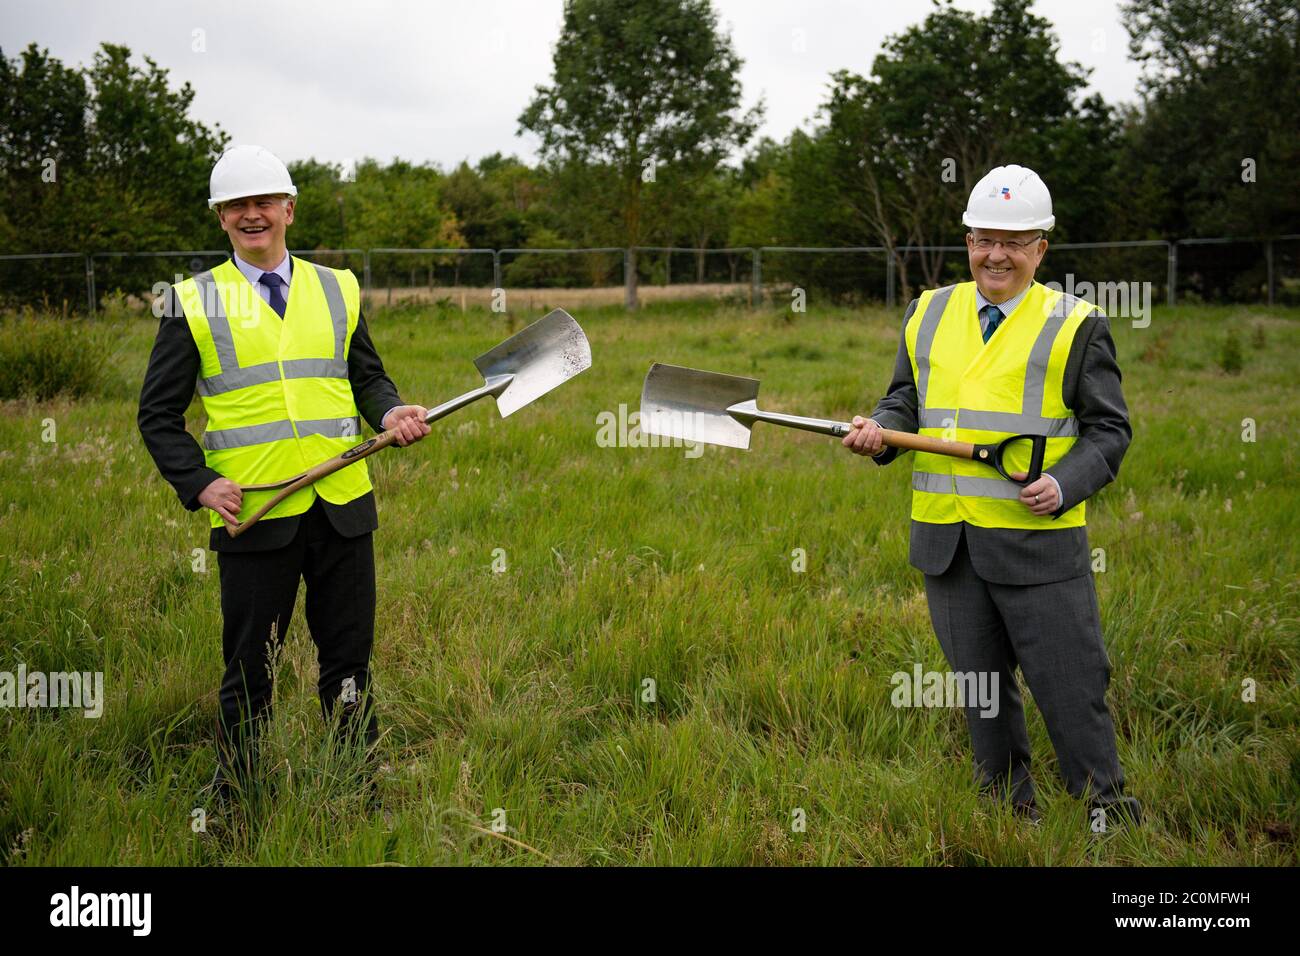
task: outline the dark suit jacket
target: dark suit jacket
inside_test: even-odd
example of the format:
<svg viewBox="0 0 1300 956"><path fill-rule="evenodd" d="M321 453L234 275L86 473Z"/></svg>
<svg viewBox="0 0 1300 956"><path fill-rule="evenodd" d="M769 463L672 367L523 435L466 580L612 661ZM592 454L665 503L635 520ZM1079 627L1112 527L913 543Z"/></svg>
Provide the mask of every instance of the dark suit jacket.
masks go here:
<svg viewBox="0 0 1300 956"><path fill-rule="evenodd" d="M198 495L213 481L223 476L206 465L202 447L185 428L185 413L195 396L201 358L173 289L168 291L164 311L143 383L137 422L145 444L163 477L171 484L186 509L199 510ZM359 413L376 432L382 431L381 418L392 407L403 404L371 341L363 315L353 333L348 352L348 376ZM209 549L223 552L262 551L285 546L294 538L299 522L298 516L262 520L235 539L222 527L210 529ZM344 537L357 537L379 527L374 496L371 492L342 506L319 499L334 528Z"/></svg>
<svg viewBox="0 0 1300 956"><path fill-rule="evenodd" d="M1121 376L1107 318L1096 310L1081 323L1072 343L1063 377L1063 395L1078 421L1080 434L1075 444L1048 472L1059 482L1063 501L1053 517L1058 517L1115 479L1132 434L1121 386ZM911 521L909 563L928 574L942 574L950 565L963 527L974 569L984 580L1013 585L1048 583L1090 573L1090 554L1085 527L1045 530L979 528L964 522L943 525ZM887 392L870 416L884 428L915 433L918 429L918 398L906 341L906 325L919 301L914 299L906 310L893 378ZM874 462L886 465L898 456L899 449L887 448Z"/></svg>

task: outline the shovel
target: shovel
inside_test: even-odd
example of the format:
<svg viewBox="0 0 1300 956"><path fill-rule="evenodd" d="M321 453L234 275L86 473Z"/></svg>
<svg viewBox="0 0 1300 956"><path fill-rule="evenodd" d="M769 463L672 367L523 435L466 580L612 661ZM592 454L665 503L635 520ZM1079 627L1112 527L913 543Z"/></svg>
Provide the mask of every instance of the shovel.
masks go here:
<svg viewBox="0 0 1300 956"><path fill-rule="evenodd" d="M836 437L846 436L854 427L849 423L763 411L757 407L759 380L691 368L654 363L646 376L642 392L640 426L643 433L747 449L753 424L760 421ZM1004 479L1026 485L1040 477L1046 446L1046 436L1025 434L1012 436L996 444L975 444L945 440L882 428L884 443L892 447L921 451L982 462L995 468ZM1031 442L1031 462L1026 481L1019 482L1004 468L1003 457L1009 445L1022 440Z"/></svg>
<svg viewBox="0 0 1300 956"><path fill-rule="evenodd" d="M503 419L529 404L591 366L590 346L584 332L571 315L562 309L557 309L476 358L473 362L484 378L485 384L429 410L423 420L430 424L485 397L492 396ZM232 538L240 535L291 494L394 443L396 434L391 428L298 475L276 482L241 486L241 491L280 491L249 517L236 525L227 522L227 528Z"/></svg>

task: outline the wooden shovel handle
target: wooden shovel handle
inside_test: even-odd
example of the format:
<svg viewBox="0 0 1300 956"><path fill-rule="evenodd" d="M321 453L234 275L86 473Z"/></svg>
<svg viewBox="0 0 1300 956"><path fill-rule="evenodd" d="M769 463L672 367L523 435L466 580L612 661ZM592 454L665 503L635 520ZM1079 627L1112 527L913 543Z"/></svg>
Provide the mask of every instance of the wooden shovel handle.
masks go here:
<svg viewBox="0 0 1300 956"><path fill-rule="evenodd" d="M974 446L968 442L946 441L929 436L887 429L882 429L883 440L886 445L897 448L931 453L966 459L971 459L974 454Z"/></svg>
<svg viewBox="0 0 1300 956"><path fill-rule="evenodd" d="M283 487L252 516L236 524L225 522L228 532L232 538L237 537L267 514L274 507L293 493L394 443L396 439L396 431L387 430L310 469ZM244 486L241 490L259 490L259 485Z"/></svg>
<svg viewBox="0 0 1300 956"><path fill-rule="evenodd" d="M977 444L943 440L911 433L882 429L883 442L890 446L978 461L993 468L1005 479L1024 486L1036 482L1041 475L1045 459L1047 437L1043 435L1023 434L1010 436L994 444ZM1031 456L1027 471L1011 473L1007 469L1004 459L1009 446L1026 441L1030 443Z"/></svg>

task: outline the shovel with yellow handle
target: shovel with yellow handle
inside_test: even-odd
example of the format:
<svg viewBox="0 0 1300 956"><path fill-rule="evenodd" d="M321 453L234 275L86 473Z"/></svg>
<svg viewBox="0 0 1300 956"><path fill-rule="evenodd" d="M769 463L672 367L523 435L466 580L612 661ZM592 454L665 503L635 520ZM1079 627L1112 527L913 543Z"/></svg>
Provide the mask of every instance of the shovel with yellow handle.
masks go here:
<svg viewBox="0 0 1300 956"><path fill-rule="evenodd" d="M643 433L744 449L749 447L752 426L758 421L842 438L854 428L850 423L764 411L757 407L759 380L698 369L654 363L644 381L640 413L640 427ZM1024 485L1040 478L1046 446L1046 436L1025 434L1009 437L996 444L971 444L882 428L885 445L982 462L996 469L1003 478ZM1003 460L1009 446L1020 441L1031 442L1031 464L1023 482L1007 472Z"/></svg>

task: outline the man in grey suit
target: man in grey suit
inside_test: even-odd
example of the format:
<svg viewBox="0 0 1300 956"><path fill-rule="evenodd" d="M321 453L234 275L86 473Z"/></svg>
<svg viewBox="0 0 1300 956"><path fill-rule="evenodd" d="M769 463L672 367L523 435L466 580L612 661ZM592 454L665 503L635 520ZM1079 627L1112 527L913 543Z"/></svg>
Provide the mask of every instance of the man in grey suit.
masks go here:
<svg viewBox="0 0 1300 956"><path fill-rule="evenodd" d="M1043 233L1054 225L1049 191L1036 174L1018 165L995 168L973 189L964 220L972 281L925 293L907 308L893 379L870 417L857 416L843 446L885 465L896 459L899 450L884 445L881 429L927 433L983 442L1018 433L1048 434L1049 448L1042 477L1024 487L970 472L970 463L915 453L909 562L924 573L932 625L953 671L997 677L997 708L965 702L977 781L983 793L1010 800L1017 814L1038 823L1026 725L1014 669L1019 667L1042 713L1070 794L1089 801L1090 828L1098 832L1126 819L1140 823L1141 805L1125 791L1106 694L1110 673L1090 563L1083 502L1115 478L1132 435L1107 318L1091 304L1048 289L1033 279L1048 245Z"/></svg>

